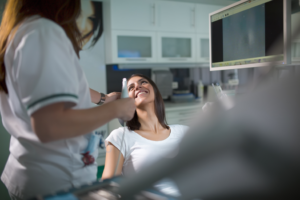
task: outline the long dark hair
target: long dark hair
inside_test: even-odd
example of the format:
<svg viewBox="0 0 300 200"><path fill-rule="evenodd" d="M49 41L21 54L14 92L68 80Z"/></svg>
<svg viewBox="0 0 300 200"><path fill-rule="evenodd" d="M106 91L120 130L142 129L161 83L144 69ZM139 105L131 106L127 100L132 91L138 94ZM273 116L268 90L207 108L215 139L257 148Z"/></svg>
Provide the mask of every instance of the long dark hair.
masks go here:
<svg viewBox="0 0 300 200"><path fill-rule="evenodd" d="M88 18L92 21L93 27L91 31L92 32L87 33L87 34L82 36L82 40L83 40L91 35L89 34L94 34L94 37L90 46L91 47L93 47L100 38L102 36L103 30L103 24L102 7L102 2L91 1L92 4L94 8L94 17L92 17Z"/></svg>
<svg viewBox="0 0 300 200"><path fill-rule="evenodd" d="M79 58L79 54L81 43L81 35L76 24L76 18L80 15L81 7L80 0L8 0L6 4L0 28L0 92L3 91L8 94L7 86L5 81L6 75L4 60L4 56L6 51L7 46L9 43L8 39L11 34L10 40L12 40L17 28L25 18L35 15L40 15L40 16L51 20L55 22L63 28L66 34L71 41L74 49Z"/></svg>
<svg viewBox="0 0 300 200"><path fill-rule="evenodd" d="M165 116L165 109L163 100L161 95L156 85L151 79L144 75L140 74L133 74L128 80L128 82L131 78L136 77L141 77L147 80L152 86L154 90L155 99L154 101L155 113L157 118L159 122L163 128L169 129L169 127L167 124L167 122ZM137 112L135 111L134 117L129 121L126 124L129 130L139 130L141 126L140 122L138 120Z"/></svg>

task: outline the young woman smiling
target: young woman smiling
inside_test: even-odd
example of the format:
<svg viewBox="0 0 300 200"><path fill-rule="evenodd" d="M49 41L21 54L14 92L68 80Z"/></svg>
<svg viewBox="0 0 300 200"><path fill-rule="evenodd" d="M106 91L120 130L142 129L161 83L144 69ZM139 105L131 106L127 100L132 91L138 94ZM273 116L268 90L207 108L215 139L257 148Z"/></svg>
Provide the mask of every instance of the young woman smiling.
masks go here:
<svg viewBox="0 0 300 200"><path fill-rule="evenodd" d="M165 115L164 102L158 89L154 82L146 76L139 74L134 74L129 79L127 84L129 96L135 99L136 111L133 118L126 123L127 127L122 127L115 130L110 134L106 140L107 149L104 173L103 171L102 179L106 179L121 174L128 176L137 172L143 167L164 157L172 157L176 152L176 148L189 127L181 125L167 125ZM118 156L121 151L121 158L118 166ZM123 132L125 135L122 146L122 140ZM115 172L115 167L118 167L116 173Z"/></svg>

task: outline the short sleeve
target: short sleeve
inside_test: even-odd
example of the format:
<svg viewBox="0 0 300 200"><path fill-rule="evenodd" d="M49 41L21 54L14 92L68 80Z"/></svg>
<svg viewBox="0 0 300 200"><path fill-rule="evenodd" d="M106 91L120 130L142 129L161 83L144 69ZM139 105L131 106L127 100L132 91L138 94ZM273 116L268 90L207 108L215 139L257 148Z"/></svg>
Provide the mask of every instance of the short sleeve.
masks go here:
<svg viewBox="0 0 300 200"><path fill-rule="evenodd" d="M185 134L188 132L189 128L189 127L185 125L181 125L182 132Z"/></svg>
<svg viewBox="0 0 300 200"><path fill-rule="evenodd" d="M124 129L126 128L123 127L116 129L112 131L108 137L106 138L105 143L107 147L108 143L109 142L115 146L116 148L120 150L124 158L126 158L126 148L127 144L126 146L125 136L124 135L123 147L122 144L122 140L123 134L125 134L127 133L124 133ZM122 145L122 150L121 148Z"/></svg>
<svg viewBox="0 0 300 200"><path fill-rule="evenodd" d="M171 131L173 131L175 137L177 137L181 139L184 137L189 130L189 127L185 125L170 125L171 129Z"/></svg>
<svg viewBox="0 0 300 200"><path fill-rule="evenodd" d="M58 102L69 102L75 105L78 103L79 83L77 72L74 63L76 54L72 47L71 43L69 39L62 28L53 22L45 19L39 19L33 26L31 23L30 28L26 27L22 30L18 30L19 36L16 34L17 39L13 41L17 42L15 52L13 63L13 67L14 81L17 85L20 98L27 110L28 115L30 115L37 110L47 105Z"/></svg>

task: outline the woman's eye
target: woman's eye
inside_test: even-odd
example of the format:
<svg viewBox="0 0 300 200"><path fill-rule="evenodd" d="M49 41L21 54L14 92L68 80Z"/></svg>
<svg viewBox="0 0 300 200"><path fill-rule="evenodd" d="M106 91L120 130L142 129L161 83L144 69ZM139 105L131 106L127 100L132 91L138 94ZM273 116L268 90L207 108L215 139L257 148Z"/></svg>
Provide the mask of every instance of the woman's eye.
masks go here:
<svg viewBox="0 0 300 200"><path fill-rule="evenodd" d="M146 81L142 81L142 84L147 83L149 82Z"/></svg>

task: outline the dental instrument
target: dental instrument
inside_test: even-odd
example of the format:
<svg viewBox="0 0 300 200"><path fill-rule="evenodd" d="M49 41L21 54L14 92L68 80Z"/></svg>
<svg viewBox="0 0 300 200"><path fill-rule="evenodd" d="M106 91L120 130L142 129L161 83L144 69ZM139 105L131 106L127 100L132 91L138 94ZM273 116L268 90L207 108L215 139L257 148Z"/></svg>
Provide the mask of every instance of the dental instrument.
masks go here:
<svg viewBox="0 0 300 200"><path fill-rule="evenodd" d="M125 123L122 119L118 119L120 123L124 128L123 131L124 129L121 142L120 152L119 153L116 167L114 171L114 176L115 176L119 165L121 154L121 150L123 146L124 138L125 134L125 130L126 122ZM121 98L128 98L129 96L127 86L127 79L125 78L123 78L122 83L122 89Z"/></svg>

